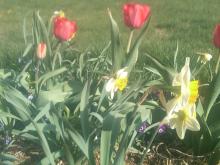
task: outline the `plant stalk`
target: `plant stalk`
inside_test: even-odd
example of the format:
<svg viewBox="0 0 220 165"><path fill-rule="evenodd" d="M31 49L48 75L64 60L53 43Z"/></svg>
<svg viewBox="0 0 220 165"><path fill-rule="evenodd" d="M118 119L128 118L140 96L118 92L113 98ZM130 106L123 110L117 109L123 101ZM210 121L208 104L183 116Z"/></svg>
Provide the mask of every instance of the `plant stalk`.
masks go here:
<svg viewBox="0 0 220 165"><path fill-rule="evenodd" d="M144 152L140 162L139 165L142 165L144 163L144 159L146 156L147 152L152 144L156 136L161 125L160 123L159 125L152 136L149 143L148 144Z"/></svg>
<svg viewBox="0 0 220 165"><path fill-rule="evenodd" d="M35 76L35 88L38 93L38 83L37 83L39 78L39 74L40 64L40 60L37 61L37 62Z"/></svg>
<svg viewBox="0 0 220 165"><path fill-rule="evenodd" d="M204 68L205 64L203 64L195 71L194 76L194 77Z"/></svg>
<svg viewBox="0 0 220 165"><path fill-rule="evenodd" d="M134 30L132 29L130 33L130 34L127 47L127 51L126 51L128 55L130 49L131 43L133 36Z"/></svg>

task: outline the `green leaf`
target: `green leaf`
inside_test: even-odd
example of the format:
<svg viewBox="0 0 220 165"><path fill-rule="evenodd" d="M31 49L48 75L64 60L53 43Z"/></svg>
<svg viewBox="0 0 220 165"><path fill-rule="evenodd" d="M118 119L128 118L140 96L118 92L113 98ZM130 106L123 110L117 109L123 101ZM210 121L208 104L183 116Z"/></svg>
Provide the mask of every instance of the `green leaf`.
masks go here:
<svg viewBox="0 0 220 165"><path fill-rule="evenodd" d="M48 102L52 102L54 104L62 102L64 102L66 98L70 96L72 93L72 91L68 91L64 92L61 88L56 88L58 89L52 89L48 91L44 91L42 90L40 91L37 99L36 104L38 107L42 107L48 104Z"/></svg>
<svg viewBox="0 0 220 165"><path fill-rule="evenodd" d="M144 37L144 35L148 27L150 21L150 17L149 19L145 24L138 36L135 41L134 44L131 49L128 55L128 60L126 64L126 65L128 68L128 72L130 72L136 63L138 58L138 51Z"/></svg>
<svg viewBox="0 0 220 165"><path fill-rule="evenodd" d="M111 44L112 54L112 58L113 70L115 74L119 69L121 69L124 58L124 55L122 51L122 48L120 40L120 35L118 26L111 13L109 9L108 12L111 24Z"/></svg>
<svg viewBox="0 0 220 165"><path fill-rule="evenodd" d="M57 159L63 156L63 152L60 150L52 153L55 159ZM50 163L47 157L46 157L41 160L40 161L38 165L50 165Z"/></svg>
<svg viewBox="0 0 220 165"><path fill-rule="evenodd" d="M84 59L84 55L85 57L86 53L82 53L81 55L80 53L79 62L79 67L81 82L83 79L82 80L83 77L83 70L85 66Z"/></svg>
<svg viewBox="0 0 220 165"><path fill-rule="evenodd" d="M152 66L153 64L153 66L160 74L163 78L168 84L172 84L173 78L175 74L175 71L167 66L163 65L160 61L146 53L145 52L145 56L149 57L148 58L149 61L150 59Z"/></svg>
<svg viewBox="0 0 220 165"><path fill-rule="evenodd" d="M205 97L205 101L204 108L206 110L205 119L207 121L209 114L219 95L220 93L220 72L218 72L216 76L210 84L209 87L208 91L208 95Z"/></svg>
<svg viewBox="0 0 220 165"><path fill-rule="evenodd" d="M147 121L149 123L153 122L152 121L152 114L150 108L149 110L147 105L140 105L137 110L140 114L141 119L142 123L143 121Z"/></svg>
<svg viewBox="0 0 220 165"><path fill-rule="evenodd" d="M204 113L204 110L200 99L199 98L198 103L196 107L196 112L200 115L198 116L203 117Z"/></svg>
<svg viewBox="0 0 220 165"><path fill-rule="evenodd" d="M85 140L87 140L89 136L90 132L89 121L89 108L87 107L89 102L90 85L90 82L87 81L83 89L81 97L80 108L80 118L82 129L83 135Z"/></svg>
<svg viewBox="0 0 220 165"><path fill-rule="evenodd" d="M53 156L52 154L46 138L41 129L39 128L37 123L35 122L29 117L31 119L34 126L40 138L40 142L44 151L44 152L52 165L55 165L55 161Z"/></svg>
<svg viewBox="0 0 220 165"><path fill-rule="evenodd" d="M100 156L101 161L100 159L100 165L105 165L110 164L110 160L111 146L112 127L112 123L114 123L114 119L116 118L110 114L104 119L103 126L101 133Z"/></svg>
<svg viewBox="0 0 220 165"><path fill-rule="evenodd" d="M175 70L179 69L177 67L177 57L179 48L178 47L178 41L177 44L176 50L174 56L174 66Z"/></svg>
<svg viewBox="0 0 220 165"><path fill-rule="evenodd" d="M29 120L30 119L26 116L30 114L30 109L28 108L32 105L30 101L25 97L17 90L16 89L11 87L7 87L2 95L3 98L5 98L5 100L9 103L14 106L15 110L15 113L19 115L22 120L25 121Z"/></svg>
<svg viewBox="0 0 220 165"><path fill-rule="evenodd" d="M91 112L90 115L95 117L95 118L99 120L100 123L103 123L103 118L100 114L95 112ZM0 112L0 114L1 114L1 113Z"/></svg>
<svg viewBox="0 0 220 165"><path fill-rule="evenodd" d="M210 158L209 159L209 165L219 164L220 158L220 140L218 140L218 141L215 148L212 152L213 152Z"/></svg>
<svg viewBox="0 0 220 165"><path fill-rule="evenodd" d="M43 37L46 42L47 47L47 51L49 55L48 58L48 62L49 60L48 64L51 65L51 62L50 64L52 57L52 51L50 42L49 38L49 34L45 25L45 24L42 19L40 15L39 14L39 10L36 14L36 17L39 22L42 32Z"/></svg>
<svg viewBox="0 0 220 165"><path fill-rule="evenodd" d="M60 74L67 71L67 68L65 67L61 67L63 68L60 68L56 70L54 70L45 74L40 77L36 83L39 84L39 90L40 90L42 86L45 82L51 78Z"/></svg>
<svg viewBox="0 0 220 165"><path fill-rule="evenodd" d="M10 113L6 112L0 111L0 118L10 118L18 120L22 120L20 118Z"/></svg>
<svg viewBox="0 0 220 165"><path fill-rule="evenodd" d="M25 49L22 56L23 57L27 56L29 52L33 49L33 44L31 43L29 43Z"/></svg>
<svg viewBox="0 0 220 165"><path fill-rule="evenodd" d="M67 131L70 137L77 145L81 150L87 158L89 158L88 153L88 144L87 146L82 136L76 131L72 128L71 131L69 128Z"/></svg>
<svg viewBox="0 0 220 165"><path fill-rule="evenodd" d="M11 76L12 74L12 73L4 69L0 69L0 77L1 79L5 79Z"/></svg>

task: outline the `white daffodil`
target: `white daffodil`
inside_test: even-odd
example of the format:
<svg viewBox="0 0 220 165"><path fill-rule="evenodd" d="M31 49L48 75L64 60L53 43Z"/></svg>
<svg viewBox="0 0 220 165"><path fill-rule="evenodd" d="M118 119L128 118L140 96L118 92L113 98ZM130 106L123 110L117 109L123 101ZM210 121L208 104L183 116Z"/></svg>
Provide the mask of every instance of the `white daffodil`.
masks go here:
<svg viewBox="0 0 220 165"><path fill-rule="evenodd" d="M195 103L198 97L198 90L199 84L198 86L198 81L190 81L190 74L191 76L189 64L190 60L189 58L186 58L186 61L184 67L182 68L180 73L179 73L174 77L172 85L175 86L179 86L181 87L181 91L180 95L175 96L175 98L169 101L166 105L167 115L164 120L165 122L169 124L172 129L176 129L178 135L180 139L183 139L185 135L186 129L188 129L194 131L198 131L200 128L199 124L196 118Z"/></svg>
<svg viewBox="0 0 220 165"><path fill-rule="evenodd" d="M201 62L204 64L212 59L212 55L207 53L203 53L197 52L198 56L199 54L201 58Z"/></svg>
<svg viewBox="0 0 220 165"><path fill-rule="evenodd" d="M187 129L191 130L192 131L198 131L200 130L200 126L198 120L197 122L196 115L195 104L187 104L171 114L169 121L169 126L170 124L171 129L176 129L177 134L180 139L184 139L185 133Z"/></svg>
<svg viewBox="0 0 220 165"><path fill-rule="evenodd" d="M123 69L121 69L117 71L116 76L117 77L109 79L106 85L106 91L110 93L110 98L113 99L114 95L114 93L118 91L119 89L119 91L123 91L127 85L128 81L128 73L125 68Z"/></svg>

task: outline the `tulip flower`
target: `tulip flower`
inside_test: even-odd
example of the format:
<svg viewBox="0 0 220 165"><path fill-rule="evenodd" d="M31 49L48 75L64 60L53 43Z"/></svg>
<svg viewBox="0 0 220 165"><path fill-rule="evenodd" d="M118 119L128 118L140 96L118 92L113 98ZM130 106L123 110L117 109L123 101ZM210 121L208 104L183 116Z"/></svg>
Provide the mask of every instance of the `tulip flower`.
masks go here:
<svg viewBox="0 0 220 165"><path fill-rule="evenodd" d="M128 4L124 4L123 8L124 20L125 24L132 29L134 29L142 27L143 25L149 17L151 12L151 10L149 6L147 5L135 3L126 3Z"/></svg>
<svg viewBox="0 0 220 165"><path fill-rule="evenodd" d="M220 48L220 24L219 24L217 25L216 26L214 30L213 37L213 42L215 46L215 47Z"/></svg>
<svg viewBox="0 0 220 165"><path fill-rule="evenodd" d="M71 21L64 17L66 16L64 14L61 10L58 15L55 17L54 22L53 32L56 38L60 40L61 41L70 41L73 37L74 39L75 34L77 30L77 26L75 21Z"/></svg>
<svg viewBox="0 0 220 165"><path fill-rule="evenodd" d="M215 69L215 73L217 74L219 69L220 57L220 24L217 24L214 30L213 37L213 42L216 48L219 48L219 54Z"/></svg>
<svg viewBox="0 0 220 165"><path fill-rule="evenodd" d="M166 106L167 112L167 116L166 116L164 121L170 125L171 129L176 129L177 134L180 139L183 139L185 135L186 130L188 129L192 131L198 131L200 130L200 126L196 118L196 106L195 104L198 97L198 90L199 86L197 80L191 81L190 80L191 72L190 74L189 62L190 58L187 58L184 66L181 70L181 72L177 74L174 78L173 82L173 86L179 86L180 84L181 89L181 93L173 99L168 102Z"/></svg>
<svg viewBox="0 0 220 165"><path fill-rule="evenodd" d="M119 89L119 91L123 91L127 85L128 81L128 73L129 72L125 71L125 69L122 69L118 70L116 74L116 78L113 78L109 79L109 80L106 85L106 91L110 93L110 98L113 99L114 95L114 93L118 91Z"/></svg>
<svg viewBox="0 0 220 165"><path fill-rule="evenodd" d="M46 55L46 44L42 42L38 44L37 51L37 57L40 59L44 59Z"/></svg>

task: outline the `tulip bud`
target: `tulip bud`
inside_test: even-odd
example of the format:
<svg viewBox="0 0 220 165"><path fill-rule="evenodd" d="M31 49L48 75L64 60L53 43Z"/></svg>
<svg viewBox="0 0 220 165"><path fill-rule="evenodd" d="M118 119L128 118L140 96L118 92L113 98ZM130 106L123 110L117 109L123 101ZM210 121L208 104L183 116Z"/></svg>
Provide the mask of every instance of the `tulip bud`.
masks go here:
<svg viewBox="0 0 220 165"><path fill-rule="evenodd" d="M217 25L216 26L214 30L213 37L213 42L216 48L220 48L220 24L219 24Z"/></svg>
<svg viewBox="0 0 220 165"><path fill-rule="evenodd" d="M77 30L77 27L76 22L68 20L69 19L65 18L65 14L61 11L62 12L59 12L58 16L55 17L54 22L53 32L56 38L60 40L61 41L69 41L74 37Z"/></svg>
<svg viewBox="0 0 220 165"><path fill-rule="evenodd" d="M41 59L45 58L46 54L46 44L42 42L38 44L37 51L37 56L40 60Z"/></svg>
<svg viewBox="0 0 220 165"><path fill-rule="evenodd" d="M151 10L149 6L148 5L133 3L126 3L128 4L124 4L123 8L124 20L125 24L129 27L133 29L134 28L139 28L143 26L143 25L149 17L151 12Z"/></svg>

